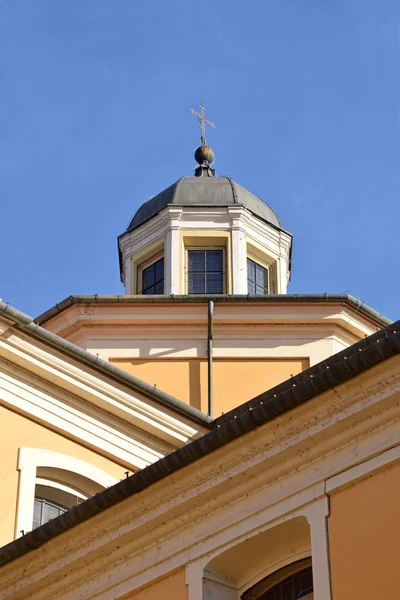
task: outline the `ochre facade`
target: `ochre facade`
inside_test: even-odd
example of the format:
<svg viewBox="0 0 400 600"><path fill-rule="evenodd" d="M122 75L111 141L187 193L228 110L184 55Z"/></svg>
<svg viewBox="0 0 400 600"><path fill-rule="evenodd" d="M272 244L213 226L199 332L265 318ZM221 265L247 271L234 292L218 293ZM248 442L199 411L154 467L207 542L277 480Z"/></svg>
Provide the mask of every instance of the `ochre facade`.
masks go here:
<svg viewBox="0 0 400 600"><path fill-rule="evenodd" d="M308 368L309 362L308 358L298 359L240 359L216 358L213 362L213 416L218 416L241 404L250 398L256 396ZM200 410L207 413L208 395L207 359L140 359L136 358L131 360L121 359L110 359L110 363L154 385Z"/></svg>
<svg viewBox="0 0 400 600"><path fill-rule="evenodd" d="M91 450L78 443L69 439L28 418L0 406L0 421L2 429L0 440L0 453L1 459L0 480L2 492L1 496L0 525L0 546L9 542L20 532L15 532L17 506L19 474L18 467L18 455L20 448L36 448L61 453L69 457L84 461L106 472L117 481L123 478L126 468L102 456L99 451Z"/></svg>
<svg viewBox="0 0 400 600"><path fill-rule="evenodd" d="M148 585L136 592L124 596L121 600L170 600L188 600L188 588L185 581L185 569L182 568L162 579Z"/></svg>
<svg viewBox="0 0 400 600"><path fill-rule="evenodd" d="M289 381L296 402L290 409L271 416L274 395L263 394L236 417L218 418L214 430L195 443L172 456L168 474L159 471L155 481L149 470L143 487L125 486L120 498L62 533L56 532L36 550L31 550L1 566L0 598L21 600L24 596L33 600L116 598L121 600L253 600L285 578L312 566L313 590L301 597L308 600L398 599L397 552L400 531L397 502L400 491L399 356L379 360L376 365L364 368L362 374L346 376L355 364L369 364L372 356L385 355L384 345L391 339L393 327L368 345L348 349L348 353L307 371L307 377L295 375ZM23 425L24 419L5 410L10 437L19 437L23 443L33 443L32 434L46 446L51 443L66 453L82 457L118 476L118 466L108 464L107 459L88 456L91 451L63 438L59 441L50 437L56 435L40 425ZM325 386L325 392L309 394L325 381L336 376L341 362L345 371L344 381L335 386ZM277 391L276 403L286 405L290 401L286 391ZM221 440L196 458L199 448L207 448L209 438ZM109 491L115 501L123 482ZM10 453L17 451L9 442L5 450ZM184 467L181 456L191 457ZM259 411L264 402L266 412Z"/></svg>
<svg viewBox="0 0 400 600"><path fill-rule="evenodd" d="M359 598L365 600L398 600L399 596L398 580L399 572L399 549L400 529L399 508L400 486L400 462L390 466L332 495L330 504L331 512L328 520L331 573L333 598L340 600L352 600Z"/></svg>
<svg viewBox="0 0 400 600"><path fill-rule="evenodd" d="M290 378L378 330L379 325L347 301L298 302L293 300L278 303L271 297L268 301L260 302L250 298L237 300L233 297L214 301L212 324L212 351L213 417L217 417L246 401ZM41 319L45 328L67 339L95 355L203 412L208 413L208 302L182 297L172 299L158 298L129 297L118 300L100 296L70 299L62 310L55 309Z"/></svg>
<svg viewBox="0 0 400 600"><path fill-rule="evenodd" d="M118 241L120 273L125 295L70 296L33 320L0 300L0 421L1 425L0 600L263 600L274 596L275 600L398 600L398 568L400 468L400 323L393 324L357 299L345 294L286 294L291 274L292 237L282 226L272 208L228 177L216 177L202 146L194 156L204 156L192 177L183 177L141 205Z"/></svg>

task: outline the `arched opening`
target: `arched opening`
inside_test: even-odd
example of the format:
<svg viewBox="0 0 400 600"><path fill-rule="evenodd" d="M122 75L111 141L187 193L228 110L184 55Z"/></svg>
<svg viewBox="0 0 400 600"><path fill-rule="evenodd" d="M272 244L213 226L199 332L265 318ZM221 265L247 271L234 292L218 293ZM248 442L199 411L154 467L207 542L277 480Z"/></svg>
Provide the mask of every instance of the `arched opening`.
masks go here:
<svg viewBox="0 0 400 600"><path fill-rule="evenodd" d="M313 583L311 559L305 559L291 564L266 577L248 590L241 596L242 600L311 600L314 598L313 591Z"/></svg>
<svg viewBox="0 0 400 600"><path fill-rule="evenodd" d="M36 448L20 448L19 452L18 467L20 474L19 481L16 526L15 533L16 537L41 525L54 518L99 492L116 483L115 478L91 464L67 455L47 450Z"/></svg>
<svg viewBox="0 0 400 600"><path fill-rule="evenodd" d="M105 488L89 478L65 469L50 467L37 467L36 471L32 530L63 513L104 489Z"/></svg>
<svg viewBox="0 0 400 600"><path fill-rule="evenodd" d="M203 598L217 598L222 597L226 600L236 599L251 600L291 600L304 599L309 600L313 598L311 562L311 548L310 527L306 517L300 516L283 522L253 535L231 547L213 558L206 566L203 573Z"/></svg>

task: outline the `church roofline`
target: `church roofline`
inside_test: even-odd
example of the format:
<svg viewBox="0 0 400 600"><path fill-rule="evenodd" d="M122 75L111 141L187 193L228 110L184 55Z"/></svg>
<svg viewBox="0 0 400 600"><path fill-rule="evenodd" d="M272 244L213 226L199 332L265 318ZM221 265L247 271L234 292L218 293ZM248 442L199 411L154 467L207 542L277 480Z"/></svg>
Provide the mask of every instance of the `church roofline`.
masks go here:
<svg viewBox="0 0 400 600"><path fill-rule="evenodd" d="M400 321L398 321L295 376L214 420L213 430L111 487L99 493L61 515L8 544L0 549L0 567L39 547L64 532L143 490L216 450L252 431L327 391L363 373L371 368L400 353Z"/></svg>
<svg viewBox="0 0 400 600"><path fill-rule="evenodd" d="M71 306L79 304L129 304L202 303L212 300L216 303L241 303L245 302L264 303L323 303L343 302L381 326L385 327L393 322L390 319L379 313L363 302L348 294L272 294L261 296L227 294L209 295L162 295L158 296L150 295L99 295L71 295L38 316L34 319L35 323L42 325Z"/></svg>
<svg viewBox="0 0 400 600"><path fill-rule="evenodd" d="M230 206L240 206L247 209L256 216L276 229L284 231L277 215L269 204L239 184L228 176L209 177L183 176L160 192L152 196L141 204L131 219L126 230L118 236L118 240L127 234L133 231L161 213L166 208L172 205L184 208L220 208ZM204 199L204 192L205 188L209 192L213 190L214 194L207 193Z"/></svg>
<svg viewBox="0 0 400 600"><path fill-rule="evenodd" d="M197 423L209 428L212 420L210 416L159 389L155 386L147 383L110 363L51 332L40 326L33 318L18 310L9 304L0 301L0 316L12 322L16 328L28 334L42 342L88 365L94 369L163 405L168 408Z"/></svg>

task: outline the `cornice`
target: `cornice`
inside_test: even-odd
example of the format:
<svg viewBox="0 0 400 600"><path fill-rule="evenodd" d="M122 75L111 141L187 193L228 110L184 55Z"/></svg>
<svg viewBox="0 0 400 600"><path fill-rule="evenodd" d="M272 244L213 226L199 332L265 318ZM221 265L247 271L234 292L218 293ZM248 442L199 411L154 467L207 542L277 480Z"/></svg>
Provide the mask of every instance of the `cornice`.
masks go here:
<svg viewBox="0 0 400 600"><path fill-rule="evenodd" d="M50 347L50 357L57 356L67 364L74 366L79 370L100 380L109 382L112 389L122 385L123 389L128 390L134 395L145 399L149 406L157 406L167 414L179 415L184 423L197 423L204 424L206 428L211 419L209 416L160 390L154 385L149 384L136 377L117 368L101 358L92 354L68 341L41 327L31 318L31 317L0 301L0 323L13 324L3 335L4 344L14 334L34 346L44 349L48 352ZM14 351L14 360L18 354ZM52 358L49 362L52 366Z"/></svg>
<svg viewBox="0 0 400 600"><path fill-rule="evenodd" d="M195 427L185 418L179 419L167 409L163 410L153 401L131 391L127 392L121 384L107 380L105 376L100 377L64 358L56 352L49 353L47 348L34 343L26 335L13 333L6 338L0 337L0 355L4 360L43 382L42 385L49 385L56 400L54 404L51 393L36 402L26 389L23 400L23 407L17 403L19 395L13 396L15 387L19 385L17 379L8 382L8 402L16 408L34 416L39 409L42 420L50 424L72 435L78 426L82 432L87 431L90 438L90 426L87 419L88 405L97 415L97 409L101 410L103 418L102 425L98 419L99 435L107 435L107 430L118 432L111 420L116 419L124 424L125 430L133 432L131 439L126 438L121 447L117 441L118 433L113 434L115 438L115 447L109 446L108 453L113 454L119 462L130 463L137 467L143 467L171 450L179 447L203 431L199 428ZM78 405L72 417L68 415L67 401L63 406L61 390L72 395ZM135 428L139 431L138 440L133 439ZM162 454L155 450L157 446L165 449ZM132 452L132 457L129 462L128 447ZM65 424L59 416L64 413ZM86 404L79 409L79 402ZM100 437L98 445L101 450ZM147 449L142 445L147 443Z"/></svg>
<svg viewBox="0 0 400 600"><path fill-rule="evenodd" d="M173 446L135 427L125 412L115 410L111 413L105 405L97 405L54 384L50 383L18 366L0 358L1 371L0 378L0 388L2 392L1 404L46 427L80 444L89 448L123 466L135 470L143 468L174 450Z"/></svg>
<svg viewBox="0 0 400 600"><path fill-rule="evenodd" d="M153 329L167 338L171 335L180 337L179 332L183 332L192 327L204 327L207 321L206 303L202 302L195 303L177 302L169 305L169 310L165 311L165 303L139 303L132 304L116 302L112 305L99 302L73 305L46 323L46 327L64 337L79 339L83 330L89 327L105 333L109 327L124 328L123 334L135 335L143 332L143 327L149 328L148 333ZM278 334L280 329L283 335L290 328L307 328L339 326L343 330L359 339L378 330L379 326L363 314L345 303L339 301L327 303L321 302L299 303L290 301L290 296L286 302L244 302L239 299L235 302L215 303L214 320L217 333L219 326L241 335L243 327L259 326L263 328L274 328Z"/></svg>
<svg viewBox="0 0 400 600"><path fill-rule="evenodd" d="M290 247L292 236L285 231L278 229L254 216L251 212L241 206L219 207L186 207L175 206L167 208L140 227L124 234L119 239L119 245L121 252L125 255L130 255L150 241L163 236L169 228L173 227L184 230L196 227L201 223L208 229L214 229L223 228L229 230L235 227L243 227L250 233L252 231L279 245L283 243Z"/></svg>

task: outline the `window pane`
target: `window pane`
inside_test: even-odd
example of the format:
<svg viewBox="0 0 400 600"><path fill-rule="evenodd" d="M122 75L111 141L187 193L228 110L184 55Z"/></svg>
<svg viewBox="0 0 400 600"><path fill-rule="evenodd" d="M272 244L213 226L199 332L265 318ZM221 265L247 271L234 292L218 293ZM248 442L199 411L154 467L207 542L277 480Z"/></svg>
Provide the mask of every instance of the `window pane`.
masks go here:
<svg viewBox="0 0 400 600"><path fill-rule="evenodd" d="M59 511L58 507L52 505L46 502L43 503L42 512L42 523L48 522L49 520L53 519L59 515Z"/></svg>
<svg viewBox="0 0 400 600"><path fill-rule="evenodd" d="M189 273L188 289L189 293L197 294L201 293L205 293L205 273Z"/></svg>
<svg viewBox="0 0 400 600"><path fill-rule="evenodd" d="M280 585L280 599L283 600L295 600L296 598L294 586L294 580L290 580L285 582Z"/></svg>
<svg viewBox="0 0 400 600"><path fill-rule="evenodd" d="M205 271L205 251L192 250L188 252L189 265L189 272L194 272Z"/></svg>
<svg viewBox="0 0 400 600"><path fill-rule="evenodd" d="M263 295L267 294L267 290L263 287L257 286L256 284L255 289L255 294L258 295Z"/></svg>
<svg viewBox="0 0 400 600"><path fill-rule="evenodd" d="M248 282L248 293L252 295L255 295L256 293L256 287L254 282L250 280Z"/></svg>
<svg viewBox="0 0 400 600"><path fill-rule="evenodd" d="M206 271L208 272L212 271L213 272L222 272L222 250L211 250L206 252Z"/></svg>
<svg viewBox="0 0 400 600"><path fill-rule="evenodd" d="M247 267L248 273L247 275L249 280L253 281L254 283L255 279L255 269L256 263L250 259L248 257L247 259Z"/></svg>
<svg viewBox="0 0 400 600"><path fill-rule="evenodd" d="M312 569L309 569L299 574L300 596L298 597L302 598L306 596L308 596L309 593L313 591Z"/></svg>
<svg viewBox="0 0 400 600"><path fill-rule="evenodd" d="M247 260L248 280L248 293L250 294L263 295L268 293L268 270L260 265L254 261L248 258Z"/></svg>
<svg viewBox="0 0 400 600"><path fill-rule="evenodd" d="M39 500L35 499L34 504L34 510L33 523L32 528L34 529L40 526L41 522L42 502Z"/></svg>
<svg viewBox="0 0 400 600"><path fill-rule="evenodd" d="M223 293L223 278L222 273L206 273L206 293L213 294L219 294Z"/></svg>
<svg viewBox="0 0 400 600"><path fill-rule="evenodd" d="M312 600L313 594L312 567L307 567L307 568L299 572L293 574L285 578L268 589L268 591L263 591L264 587L261 582L247 592L243 596L244 599L251 598L257 598L260 600L296 600L303 599ZM258 595L255 589L261 585L260 593ZM268 582L269 576L263 581Z"/></svg>
<svg viewBox="0 0 400 600"><path fill-rule="evenodd" d="M190 250L188 253L188 292L196 294L201 293L223 293L223 250Z"/></svg>
<svg viewBox="0 0 400 600"><path fill-rule="evenodd" d="M259 265L256 265L256 284L264 287L265 285L265 277L266 269L265 269Z"/></svg>
<svg viewBox="0 0 400 600"><path fill-rule="evenodd" d="M62 514L67 511L67 509L59 505L47 501L39 498L35 498L34 503L34 514L32 526L32 529L34 529L54 518Z"/></svg>
<svg viewBox="0 0 400 600"><path fill-rule="evenodd" d="M164 292L164 282L162 279L161 281L157 282L153 288L151 288L155 290L154 291L150 293L159 294L163 294Z"/></svg>
<svg viewBox="0 0 400 600"><path fill-rule="evenodd" d="M164 279L164 259L159 259L155 264L155 281L158 282Z"/></svg>
<svg viewBox="0 0 400 600"><path fill-rule="evenodd" d="M157 261L146 268L142 272L142 293L146 295L159 294L164 294L164 258L162 258Z"/></svg>
<svg viewBox="0 0 400 600"><path fill-rule="evenodd" d="M151 265L142 271L142 286L143 292L152 286L154 282L154 269L155 271L154 265Z"/></svg>

